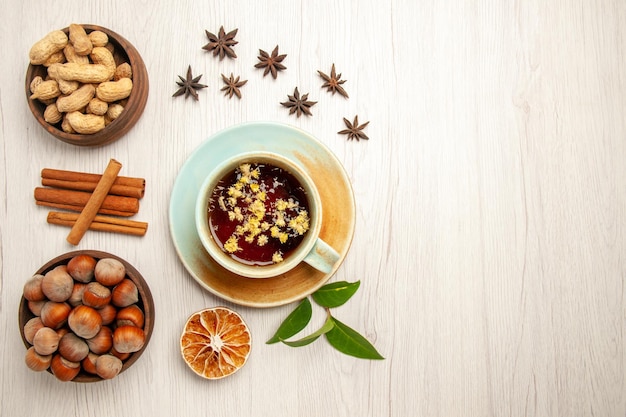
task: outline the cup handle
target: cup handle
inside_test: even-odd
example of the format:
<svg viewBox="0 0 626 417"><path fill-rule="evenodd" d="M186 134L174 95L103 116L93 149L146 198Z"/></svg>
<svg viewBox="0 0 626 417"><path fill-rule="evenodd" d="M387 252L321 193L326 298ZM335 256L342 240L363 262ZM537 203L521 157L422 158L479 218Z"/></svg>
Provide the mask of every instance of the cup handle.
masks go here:
<svg viewBox="0 0 626 417"><path fill-rule="evenodd" d="M320 238L318 238L311 250L304 259L305 262L321 272L328 273L332 271L333 267L340 257L338 252Z"/></svg>

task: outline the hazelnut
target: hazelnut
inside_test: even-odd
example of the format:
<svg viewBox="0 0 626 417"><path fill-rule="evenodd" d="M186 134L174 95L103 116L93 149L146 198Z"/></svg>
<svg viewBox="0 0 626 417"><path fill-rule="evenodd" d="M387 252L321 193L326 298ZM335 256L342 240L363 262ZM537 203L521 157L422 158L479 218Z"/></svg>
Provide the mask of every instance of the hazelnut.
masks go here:
<svg viewBox="0 0 626 417"><path fill-rule="evenodd" d="M133 326L122 326L116 328L113 333L113 346L116 351L122 353L137 352L144 346L145 340L145 332L140 328Z"/></svg>
<svg viewBox="0 0 626 417"><path fill-rule="evenodd" d="M138 290L134 282L130 279L126 278L114 287L112 291L112 298L111 300L114 305L118 307L126 307L133 304L137 303L139 299Z"/></svg>
<svg viewBox="0 0 626 417"><path fill-rule="evenodd" d="M118 357L120 360L124 361L128 359L131 355L131 352L121 353L115 350L115 348L112 348L109 353L114 356Z"/></svg>
<svg viewBox="0 0 626 417"><path fill-rule="evenodd" d="M81 305L74 308L70 313L67 320L70 328L77 336L87 339L94 337L100 330L102 325L102 319L98 312L93 308L85 305Z"/></svg>
<svg viewBox="0 0 626 417"><path fill-rule="evenodd" d="M45 326L50 327L56 329L60 328L67 320L69 314L71 310L71 308L68 303L62 302L47 301L42 307L40 316L42 321Z"/></svg>
<svg viewBox="0 0 626 417"><path fill-rule="evenodd" d="M60 337L55 330L48 327L41 327L35 334L33 338L33 345L37 353L41 355L49 355L53 353L57 350L59 342Z"/></svg>
<svg viewBox="0 0 626 417"><path fill-rule="evenodd" d="M102 318L102 324L104 325L108 325L112 323L115 319L117 314L117 310L116 307L111 304L107 304L107 305L99 309L97 309L97 311L100 315Z"/></svg>
<svg viewBox="0 0 626 417"><path fill-rule="evenodd" d="M88 354L90 349L88 345L85 341L74 334L74 333L69 332L60 338L58 349L58 352L66 359L73 362L79 362L85 358Z"/></svg>
<svg viewBox="0 0 626 417"><path fill-rule="evenodd" d="M65 334L69 333L69 330L65 326L55 330L59 336L59 338L62 338Z"/></svg>
<svg viewBox="0 0 626 417"><path fill-rule="evenodd" d="M144 324L144 314L142 310L135 304L122 308L117 312L116 321L117 326L131 325L136 327L143 328Z"/></svg>
<svg viewBox="0 0 626 417"><path fill-rule="evenodd" d="M76 362L70 361L66 359L59 354L53 356L50 366L51 371L59 380L64 381L69 381L73 379L77 376L80 371L80 362Z"/></svg>
<svg viewBox="0 0 626 417"><path fill-rule="evenodd" d="M82 300L83 304L89 306L96 308L101 308L110 303L111 297L111 290L98 282L94 282L87 283L84 290Z"/></svg>
<svg viewBox="0 0 626 417"><path fill-rule="evenodd" d="M33 339L38 330L45 327L40 317L34 317L25 323L23 331L24 337L28 343L33 344Z"/></svg>
<svg viewBox="0 0 626 417"><path fill-rule="evenodd" d="M44 276L40 274L36 274L24 283L23 294L24 298L29 301L42 301L46 299L46 297L42 290L41 284Z"/></svg>
<svg viewBox="0 0 626 417"><path fill-rule="evenodd" d="M107 326L102 326L100 330L93 338L87 339L86 343L88 346L90 351L96 354L102 354L106 353L110 351L113 345L112 330Z"/></svg>
<svg viewBox="0 0 626 417"><path fill-rule="evenodd" d="M71 276L67 273L67 269L65 265L61 265L47 272L41 282L41 289L47 298L52 301L59 302L63 302L69 299L73 289L74 281Z"/></svg>
<svg viewBox="0 0 626 417"><path fill-rule="evenodd" d="M88 373L93 374L97 374L96 369L96 362L99 356L99 355L96 354L92 352L90 352L83 360L81 363L82 367L82 369Z"/></svg>
<svg viewBox="0 0 626 417"><path fill-rule="evenodd" d="M95 267L95 278L97 282L107 286L113 286L118 284L125 278L126 272L125 267L119 260L112 258L103 258L98 261Z"/></svg>
<svg viewBox="0 0 626 417"><path fill-rule="evenodd" d="M87 283L93 280L96 263L96 260L92 257L88 255L76 255L68 262L67 267L68 273L76 280L83 283Z"/></svg>
<svg viewBox="0 0 626 417"><path fill-rule="evenodd" d="M25 357L25 362L28 367L29 368L34 371L40 372L48 369L51 363L52 355L40 355L35 349L32 345L27 351Z"/></svg>
<svg viewBox="0 0 626 417"><path fill-rule="evenodd" d="M97 375L104 379L111 379L118 375L121 370L123 365L120 359L110 354L106 354L99 357L96 361L96 369Z"/></svg>
<svg viewBox="0 0 626 417"><path fill-rule="evenodd" d="M87 284L79 282L75 282L74 285L72 293L67 301L72 307L75 307L83 304L83 302L82 298Z"/></svg>
<svg viewBox="0 0 626 417"><path fill-rule="evenodd" d="M27 301L27 305L29 310L36 316L40 316L41 314L41 310L43 306L47 301L48 300L43 300L41 301Z"/></svg>

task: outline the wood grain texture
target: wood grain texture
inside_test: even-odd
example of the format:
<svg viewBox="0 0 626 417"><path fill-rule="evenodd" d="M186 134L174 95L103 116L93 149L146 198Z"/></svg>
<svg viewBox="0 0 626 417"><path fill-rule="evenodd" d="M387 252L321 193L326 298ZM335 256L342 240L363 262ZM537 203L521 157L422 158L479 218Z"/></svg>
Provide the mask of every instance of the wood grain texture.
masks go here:
<svg viewBox="0 0 626 417"><path fill-rule="evenodd" d="M74 0L38 2L6 1L0 33L5 64L0 82L0 193L0 324L1 343L0 414L93 416L126 415L385 416L622 416L626 415L626 289L626 117L626 4L622 0L474 2L414 0L207 2L87 2ZM294 305L262 310L232 305L201 289L179 262L168 232L168 210L170 190L182 163L209 135L232 124L258 120L288 122L314 134L336 154L351 179L357 207L354 241L345 261L331 280L362 281L352 301L336 310L337 317L366 336L387 359L373 363L337 354L323 339L301 349L264 344ZM135 220L150 222L150 229L143 239L88 231L79 248L108 251L129 261L143 274L154 296L156 320L150 345L132 368L113 381L86 385L57 383L50 375L32 373L23 363L24 350L16 323L22 285L43 263L71 249L64 240L65 229L46 225L46 211L31 199L43 167L100 173L111 157L124 165L121 175L146 178L146 192ZM30 46L50 31L74 22L101 25L121 34L139 50L148 71L150 91L144 114L124 138L103 147L84 149L56 141L32 118L23 91ZM201 308L219 305L235 308L252 330L253 350L244 370L214 384L193 376L181 360L177 341L187 316ZM238 27L237 59L220 61L201 49L207 42L204 30L216 33L222 24L227 31ZM277 44L288 55L276 81L254 68L259 48L270 52ZM199 92L199 102L171 97L189 64L209 87ZM314 100L313 117L294 118L280 104L296 87ZM346 80L349 99L327 93L316 70L329 71L333 62ZM336 133L357 114L371 140L350 143ZM221 74L247 78L240 100L223 97ZM324 321L324 311L314 310L311 332Z"/></svg>

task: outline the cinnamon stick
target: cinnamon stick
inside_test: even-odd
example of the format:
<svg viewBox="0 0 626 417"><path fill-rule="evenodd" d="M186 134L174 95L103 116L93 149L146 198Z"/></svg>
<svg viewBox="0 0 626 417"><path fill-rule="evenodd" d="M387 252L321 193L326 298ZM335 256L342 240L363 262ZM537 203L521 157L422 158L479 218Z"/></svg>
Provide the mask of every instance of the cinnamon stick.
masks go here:
<svg viewBox="0 0 626 417"><path fill-rule="evenodd" d="M36 187L34 191L34 197L38 205L69 209L73 211L81 211L85 206L91 197L92 193L80 191L66 190L51 188ZM137 213L139 209L139 200L136 198L110 195L107 195L104 199L98 213L102 214L119 215L128 217Z"/></svg>
<svg viewBox="0 0 626 417"><path fill-rule="evenodd" d="M96 215L89 226L90 231L91 230L120 233L137 236L144 236L147 231L148 223L122 219L106 216ZM48 212L47 223L52 224L72 227L80 215L76 213L52 212Z"/></svg>
<svg viewBox="0 0 626 417"><path fill-rule="evenodd" d="M44 168L41 172L41 177L43 178L76 182L85 182L96 183L101 179L102 175L98 174L86 173L72 171ZM145 179L131 177L119 176L114 180L114 185L123 185L141 189L145 189Z"/></svg>
<svg viewBox="0 0 626 417"><path fill-rule="evenodd" d="M70 243L77 246L84 234L88 229L106 197L118 174L122 166L117 160L111 159L95 189L85 206L78 217L66 239Z"/></svg>
<svg viewBox="0 0 626 417"><path fill-rule="evenodd" d="M49 178L42 178L41 182L43 186L53 187L57 188L90 192L94 192L97 182L71 181ZM127 185L113 184L108 194L115 195L133 197L138 199L143 197L145 193L145 188L139 188Z"/></svg>
<svg viewBox="0 0 626 417"><path fill-rule="evenodd" d="M66 204L55 203L43 201L36 201L36 205L72 211L77 212L81 212L84 206L78 206ZM99 214L126 217L130 217L138 213L133 212L126 212L122 211L112 210L101 208L98 212Z"/></svg>

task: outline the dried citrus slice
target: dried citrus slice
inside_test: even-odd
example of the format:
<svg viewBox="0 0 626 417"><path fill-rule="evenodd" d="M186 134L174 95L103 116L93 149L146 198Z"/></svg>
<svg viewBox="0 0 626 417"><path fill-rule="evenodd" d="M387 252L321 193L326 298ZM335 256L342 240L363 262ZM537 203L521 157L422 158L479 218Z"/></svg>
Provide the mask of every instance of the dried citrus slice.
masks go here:
<svg viewBox="0 0 626 417"><path fill-rule="evenodd" d="M195 373L204 378L211 379L219 379L234 373L244 365L250 353L251 345L251 337L249 329L239 314L225 307L216 307L199 311L193 314L188 318L181 336L180 343L181 352L184 360Z"/></svg>

